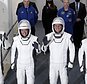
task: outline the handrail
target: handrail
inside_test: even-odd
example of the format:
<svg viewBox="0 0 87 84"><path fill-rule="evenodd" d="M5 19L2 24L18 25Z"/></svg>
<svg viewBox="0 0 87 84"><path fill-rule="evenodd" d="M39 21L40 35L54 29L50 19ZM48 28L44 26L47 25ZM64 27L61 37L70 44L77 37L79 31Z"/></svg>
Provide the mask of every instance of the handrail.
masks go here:
<svg viewBox="0 0 87 84"><path fill-rule="evenodd" d="M12 47L8 48L2 60L2 63L4 61L9 52L11 48Z"/></svg>
<svg viewBox="0 0 87 84"><path fill-rule="evenodd" d="M12 25L11 29L7 32L6 36L8 36L16 24L17 23L17 19L13 25ZM3 58L2 61L3 62L8 54L11 48L11 47L7 49L6 53L5 53ZM12 45L11 44L11 46L12 46Z"/></svg>
<svg viewBox="0 0 87 84"><path fill-rule="evenodd" d="M17 23L17 19L14 24L12 26L10 30L8 31L7 36L8 36L16 24Z"/></svg>

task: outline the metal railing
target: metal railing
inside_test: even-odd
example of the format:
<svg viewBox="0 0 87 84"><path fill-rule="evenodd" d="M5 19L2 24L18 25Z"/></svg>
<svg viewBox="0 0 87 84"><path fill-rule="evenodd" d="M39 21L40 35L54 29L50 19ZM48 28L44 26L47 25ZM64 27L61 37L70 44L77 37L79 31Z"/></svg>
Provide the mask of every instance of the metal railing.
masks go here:
<svg viewBox="0 0 87 84"><path fill-rule="evenodd" d="M9 30L6 35L7 38L17 23L17 19L15 22ZM4 61L9 52L11 48L12 47L8 48L6 52L3 57L2 62Z"/></svg>

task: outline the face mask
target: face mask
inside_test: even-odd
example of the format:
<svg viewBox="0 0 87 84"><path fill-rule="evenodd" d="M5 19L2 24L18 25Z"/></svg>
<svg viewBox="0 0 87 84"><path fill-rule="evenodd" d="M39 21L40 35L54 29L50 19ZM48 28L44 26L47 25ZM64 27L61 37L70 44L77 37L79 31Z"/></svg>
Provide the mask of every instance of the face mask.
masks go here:
<svg viewBox="0 0 87 84"><path fill-rule="evenodd" d="M81 0L76 0L74 1L79 2Z"/></svg>

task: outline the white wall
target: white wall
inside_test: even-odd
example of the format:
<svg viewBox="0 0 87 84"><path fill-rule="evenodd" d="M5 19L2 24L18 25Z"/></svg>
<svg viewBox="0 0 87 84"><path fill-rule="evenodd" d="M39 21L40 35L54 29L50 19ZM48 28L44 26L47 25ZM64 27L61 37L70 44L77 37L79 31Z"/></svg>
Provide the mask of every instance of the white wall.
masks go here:
<svg viewBox="0 0 87 84"><path fill-rule="evenodd" d="M4 0L0 0L0 31L7 31L9 27L8 24L8 2L6 0L2 1Z"/></svg>
<svg viewBox="0 0 87 84"><path fill-rule="evenodd" d="M11 5L12 11L12 15L13 23L17 20L16 11L18 3L22 1L20 0L11 0L12 2L12 7Z"/></svg>
<svg viewBox="0 0 87 84"><path fill-rule="evenodd" d="M8 31L16 20L16 14L15 13L18 2L18 0L0 0L0 31L4 31L8 32Z"/></svg>

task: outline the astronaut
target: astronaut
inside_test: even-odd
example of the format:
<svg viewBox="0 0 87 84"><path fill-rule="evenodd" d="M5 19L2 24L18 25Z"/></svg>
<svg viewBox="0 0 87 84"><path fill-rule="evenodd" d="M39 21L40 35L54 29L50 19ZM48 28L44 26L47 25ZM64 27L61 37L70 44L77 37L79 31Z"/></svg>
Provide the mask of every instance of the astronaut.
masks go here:
<svg viewBox="0 0 87 84"><path fill-rule="evenodd" d="M68 67L73 68L74 57L75 55L75 50L73 42L72 37L71 35L65 32L64 33L65 25L64 21L61 17L57 17L55 18L54 19L52 25L52 31L54 31L46 35L43 39L43 43L42 48L41 48L44 53L46 52L48 46L49 46L50 54L50 65L49 74L50 84L57 84L58 75L59 75L61 80L61 84L68 84L67 68L66 66L67 64L67 50L69 49L70 54L69 52L70 60L68 64Z"/></svg>
<svg viewBox="0 0 87 84"><path fill-rule="evenodd" d="M13 46L12 44L11 58L11 62L12 66L11 64L11 69L14 69L15 65L15 53L17 52L15 52L17 48L18 55L16 61L17 59L17 84L25 84L25 75L26 73L27 80L27 84L34 84L34 60L32 54L33 56L33 50L35 49L37 53L40 53L40 46L38 41L38 37L35 36L31 34L31 28L30 23L26 20L21 20L18 25L18 31L19 35L14 37L13 40L14 38Z"/></svg>
<svg viewBox="0 0 87 84"><path fill-rule="evenodd" d="M85 84L87 84L87 46L86 48L87 44L87 38L85 39L83 39L81 43L81 46L78 53L78 57L80 69L81 74L82 73L84 73L84 59L85 61L85 65L86 63L85 68ZM83 56L85 55L85 60Z"/></svg>

